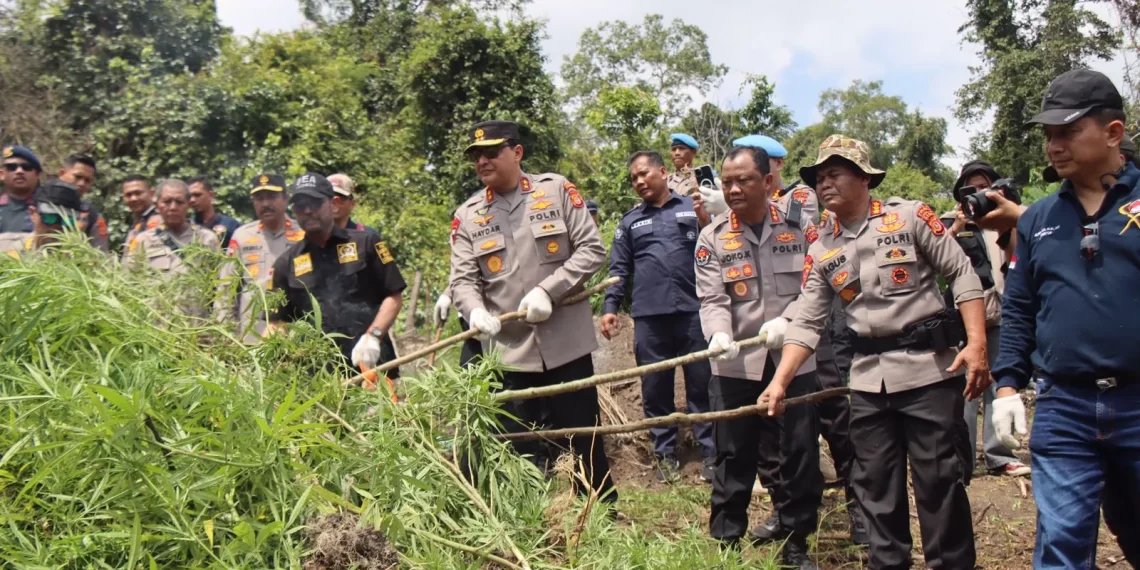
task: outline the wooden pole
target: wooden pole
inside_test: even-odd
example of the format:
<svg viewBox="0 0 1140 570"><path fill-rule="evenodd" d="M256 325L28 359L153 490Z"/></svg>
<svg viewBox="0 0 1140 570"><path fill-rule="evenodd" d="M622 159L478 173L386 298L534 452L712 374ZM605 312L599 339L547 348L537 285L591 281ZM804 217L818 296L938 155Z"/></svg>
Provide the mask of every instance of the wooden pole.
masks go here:
<svg viewBox="0 0 1140 570"><path fill-rule="evenodd" d="M523 441L539 439L557 439L578 436L587 436L592 437L633 432L652 428L716 422L765 413L767 406L757 404L730 410L692 414L678 413L620 425L599 426L515 433L497 434L497 438L512 441ZM847 396L851 390L845 387L827 389L798 397L784 399L784 406L793 406L816 402L834 397Z"/></svg>
<svg viewBox="0 0 1140 570"><path fill-rule="evenodd" d="M684 365L714 357L724 352L719 350L706 349L698 352L648 365L594 376L583 379L550 386L500 392L494 397L498 402L533 399L566 393L595 386L616 382L630 378L641 377L647 374L669 370ZM737 342L741 349L759 345L767 341L767 333Z"/></svg>
<svg viewBox="0 0 1140 570"><path fill-rule="evenodd" d="M435 332L433 336L432 342L433 344L438 343L441 335L443 331L443 327L444 323L441 322L439 326L436 327ZM428 358L428 367L433 367L436 355L436 351L433 351Z"/></svg>
<svg viewBox="0 0 1140 570"><path fill-rule="evenodd" d="M373 379L378 375L399 366L419 359L453 344L473 338L481 333L475 327L471 327L469 330L428 346L404 356L380 365L368 373L357 375L341 382L343 387L359 384L367 378ZM560 302L558 306L566 306L587 300L594 294L603 291L620 280L616 277L611 277L577 294L566 298ZM501 323L525 318L525 311L516 311L498 316Z"/></svg>

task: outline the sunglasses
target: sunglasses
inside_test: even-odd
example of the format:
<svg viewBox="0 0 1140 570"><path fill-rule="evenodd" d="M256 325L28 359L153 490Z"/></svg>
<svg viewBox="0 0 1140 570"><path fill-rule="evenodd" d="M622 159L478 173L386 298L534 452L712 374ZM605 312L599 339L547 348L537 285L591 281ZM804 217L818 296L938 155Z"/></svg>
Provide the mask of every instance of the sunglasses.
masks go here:
<svg viewBox="0 0 1140 570"><path fill-rule="evenodd" d="M7 171L12 172L16 172L20 170L26 172L30 172L35 171L31 164L23 162L18 163L4 163L3 166Z"/></svg>
<svg viewBox="0 0 1140 570"><path fill-rule="evenodd" d="M466 155L469 161L473 162L477 162L481 156L491 160L496 159L504 149L509 147L505 144L504 144L493 147L477 147L467 151Z"/></svg>
<svg viewBox="0 0 1140 570"><path fill-rule="evenodd" d="M300 197L293 201L292 207L295 212L300 211L309 212L319 210L326 201L314 198Z"/></svg>
<svg viewBox="0 0 1140 570"><path fill-rule="evenodd" d="M1100 250L1099 237L1099 225L1097 221L1083 226L1082 230L1083 236L1079 244L1081 255L1087 260L1092 260L1096 257Z"/></svg>

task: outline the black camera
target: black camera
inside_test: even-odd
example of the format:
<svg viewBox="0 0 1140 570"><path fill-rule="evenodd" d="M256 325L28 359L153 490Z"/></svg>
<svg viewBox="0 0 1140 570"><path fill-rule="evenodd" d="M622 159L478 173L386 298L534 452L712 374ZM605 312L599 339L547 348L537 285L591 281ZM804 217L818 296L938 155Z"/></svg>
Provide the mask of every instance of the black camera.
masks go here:
<svg viewBox="0 0 1140 570"><path fill-rule="evenodd" d="M1008 178L1003 178L992 183L990 187L981 191L976 186L968 186L956 189L953 192L955 200L960 204L965 215L972 219L980 218L991 212L997 208L997 203L986 195L986 191L1001 191L1005 198L1017 204L1021 204L1021 197L1020 190L1014 181Z"/></svg>

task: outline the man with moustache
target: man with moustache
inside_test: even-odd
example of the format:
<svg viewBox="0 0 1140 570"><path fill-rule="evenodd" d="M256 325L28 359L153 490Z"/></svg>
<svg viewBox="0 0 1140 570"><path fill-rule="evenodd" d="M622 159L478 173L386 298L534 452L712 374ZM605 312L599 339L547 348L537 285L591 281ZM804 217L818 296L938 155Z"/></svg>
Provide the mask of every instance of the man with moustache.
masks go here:
<svg viewBox="0 0 1140 570"><path fill-rule="evenodd" d="M304 239L291 245L274 263L272 287L285 292L285 304L270 315L270 329L280 329L287 323L309 317L319 307L323 332L339 335L335 341L345 359L365 371L395 358L395 353L385 350L383 341L400 310L405 283L387 245L371 232L340 228L335 224L331 203L335 193L332 185L323 175L308 172L296 180L291 201L299 225L304 231ZM385 373L390 378L399 377L398 368Z"/></svg>
<svg viewBox="0 0 1140 570"><path fill-rule="evenodd" d="M639 151L629 159L630 181L643 202L625 214L614 235L609 274L621 280L606 290L603 313L599 323L603 336L611 340L621 328L617 313L629 288L632 299L631 315L634 319L634 351L638 367L704 350L705 343L699 315L700 303L696 294L694 269L691 259L700 227L709 223L708 214L699 220L691 198L679 196L668 188L666 179L668 174L662 155L652 151ZM674 413L674 369L645 375L641 381L644 414L648 419ZM660 482L675 482L679 477L680 464L676 454L678 428L668 427L650 429ZM711 372L707 359L683 366L688 413L703 413L709 410L708 389ZM693 425L694 436L700 445L703 462L701 480L712 481L715 464L715 451L710 424Z"/></svg>
<svg viewBox="0 0 1140 570"><path fill-rule="evenodd" d="M227 255L237 260L223 265L222 279L236 280L237 291L233 298L224 297L221 302L227 305L221 312L226 320L231 319L239 323L239 331L247 342L256 342L264 332L267 321L258 301L261 292L268 288L272 280L274 264L289 246L302 240L305 234L294 221L286 216L287 200L284 176L266 173L252 177L250 195L257 220L241 226L235 231L227 247Z"/></svg>
<svg viewBox="0 0 1140 570"><path fill-rule="evenodd" d="M805 250L818 236L817 227L803 215L790 219L786 210L769 200L775 187L767 153L761 148L738 147L730 151L723 164L721 179L730 212L718 217L702 230L695 253L696 275L702 328L710 349L721 353L713 359L709 398L713 412L753 405L771 381L788 321L795 315ZM800 406L780 420L754 415L714 423L713 429L716 457L711 509L710 534L728 546L738 545L748 531L748 510L763 448L778 453L777 483L771 491L773 505L778 513L784 565L813 570L817 568L808 555L807 539L816 529L823 488L819 464L818 419L815 406ZM814 391L817 384L814 361L797 364L792 391L799 395ZM741 349L735 340L759 334L766 334L766 344Z"/></svg>
<svg viewBox="0 0 1140 570"><path fill-rule="evenodd" d="M784 337L782 359L771 382L756 403L769 407L769 416L782 414L786 388L810 359L837 297L843 302L853 349L850 433L855 452L851 483L868 522L871 568L910 568L911 542L907 473L909 463L927 567L961 569L974 568L976 558L969 501L964 484L965 469L960 453L964 399L976 399L989 384L982 286L968 258L928 204L898 198L874 199L869 191L880 184L887 174L871 166L867 144L841 135L831 135L821 144L817 162L800 170L802 180L816 189L826 209L835 215L833 226L812 245L803 264L803 288L797 312ZM965 340L943 299L937 282L940 276L950 286L965 325Z"/></svg>
<svg viewBox="0 0 1140 570"><path fill-rule="evenodd" d="M513 369L503 374L504 389L518 389L553 385L593 375L592 351L597 348L589 301L558 307L557 302L583 289L585 282L604 264L605 252L600 236L575 185L562 176L552 173L533 175L522 172L521 163L524 153L517 124L496 119L472 126L466 153L485 187L459 207L452 222L450 287L458 310L484 337L484 351L502 350L502 362ZM551 397L506 403L507 411L527 425L541 424L547 414L551 429L599 425L600 419L596 387ZM583 463L589 486L601 493L603 502L616 501L603 439L599 437L574 437L568 444ZM501 323L494 315L518 310L526 313L525 320ZM520 441L515 448L537 458L540 445ZM504 419L508 432L528 429L510 419ZM587 490L576 483L579 492Z"/></svg>

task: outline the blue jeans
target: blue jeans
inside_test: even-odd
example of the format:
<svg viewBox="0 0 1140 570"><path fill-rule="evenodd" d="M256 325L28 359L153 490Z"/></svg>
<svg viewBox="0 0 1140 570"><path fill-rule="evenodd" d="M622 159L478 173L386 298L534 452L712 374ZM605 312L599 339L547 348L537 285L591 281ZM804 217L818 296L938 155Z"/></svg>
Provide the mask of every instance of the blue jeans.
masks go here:
<svg viewBox="0 0 1140 570"><path fill-rule="evenodd" d="M1033 489L1038 511L1037 533L1034 560L1034 569L1094 569L1099 525L1099 512L1107 473L1111 471L1123 488L1140 489L1140 382L1100 390L1094 380L1078 383L1064 383L1040 377L1037 381L1038 395L1030 443ZM1110 495L1105 501L1115 500Z"/></svg>

